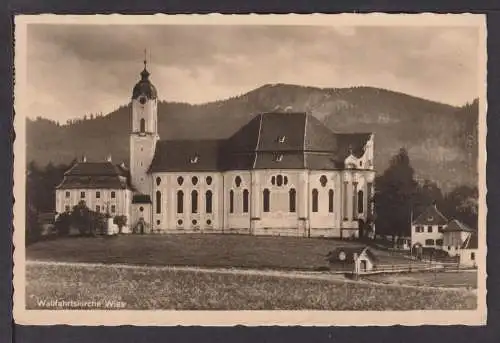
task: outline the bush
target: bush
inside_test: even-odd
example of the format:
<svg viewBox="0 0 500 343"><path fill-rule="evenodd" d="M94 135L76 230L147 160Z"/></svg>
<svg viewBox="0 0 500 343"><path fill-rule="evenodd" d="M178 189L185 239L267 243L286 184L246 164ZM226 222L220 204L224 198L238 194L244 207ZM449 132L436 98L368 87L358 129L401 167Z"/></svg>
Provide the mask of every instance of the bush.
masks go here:
<svg viewBox="0 0 500 343"><path fill-rule="evenodd" d="M60 214L57 218L55 222L55 230L57 235L61 236L65 236L69 235L70 228L71 224L71 215L69 212L65 212Z"/></svg>
<svg viewBox="0 0 500 343"><path fill-rule="evenodd" d="M123 233L122 232L123 227L127 225L127 217L124 215L118 215L120 216L115 216L113 220L113 223L118 226L119 230L119 234Z"/></svg>

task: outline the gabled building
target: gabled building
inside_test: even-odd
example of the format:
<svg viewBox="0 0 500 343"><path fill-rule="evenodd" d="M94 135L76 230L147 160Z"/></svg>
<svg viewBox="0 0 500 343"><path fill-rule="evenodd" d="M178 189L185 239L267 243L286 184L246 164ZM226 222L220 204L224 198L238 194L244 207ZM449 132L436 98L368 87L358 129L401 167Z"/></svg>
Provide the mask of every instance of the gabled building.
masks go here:
<svg viewBox="0 0 500 343"><path fill-rule="evenodd" d="M448 222L448 220L437 208L435 204L429 206L418 216L412 221L411 228L411 243L412 247L418 246L441 249L443 245L443 231Z"/></svg>
<svg viewBox="0 0 500 343"><path fill-rule="evenodd" d="M158 132L157 115L158 95L145 64L140 81L133 87L130 141L130 186L112 164L77 165L81 178L94 177L89 189L81 179L73 186L74 194L70 192L70 198L80 193L97 192L96 178L106 174L109 182L108 192L120 192L123 201L115 204L115 213L125 213L129 218L130 229L135 232L147 228L146 232L168 233L210 232L315 237L320 236L345 238L356 237L373 212L371 200L374 190L374 136L370 133L334 133L316 118L306 113L266 113L255 115L240 129L227 139L215 140L161 140ZM64 195L70 181L63 181L58 190L59 209L65 208ZM70 170L64 179L73 177L74 171ZM94 207L99 204L92 198L89 205ZM107 169L114 171L113 176L105 173Z"/></svg>
<svg viewBox="0 0 500 343"><path fill-rule="evenodd" d="M454 256L458 255L460 251L464 246L466 242L470 241L471 236L476 234L476 230L469 227L465 224L453 218L447 225L443 232L443 250L447 251L450 256Z"/></svg>
<svg viewBox="0 0 500 343"><path fill-rule="evenodd" d="M468 236L464 243L463 243L459 252L460 260L460 265L466 267L477 267L478 242L478 236L477 231Z"/></svg>

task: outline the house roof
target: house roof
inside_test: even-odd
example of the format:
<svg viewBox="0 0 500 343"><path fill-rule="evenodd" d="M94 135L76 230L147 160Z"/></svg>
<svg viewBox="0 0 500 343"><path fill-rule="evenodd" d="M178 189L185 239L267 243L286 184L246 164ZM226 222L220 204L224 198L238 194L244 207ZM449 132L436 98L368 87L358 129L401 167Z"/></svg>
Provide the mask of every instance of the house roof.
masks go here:
<svg viewBox="0 0 500 343"><path fill-rule="evenodd" d="M216 171L221 169L221 164L219 161L222 141L218 140L163 140L157 142L155 154L149 170L150 172L185 171Z"/></svg>
<svg viewBox="0 0 500 343"><path fill-rule="evenodd" d="M462 249L478 249L478 237L477 233L474 232L466 239L461 248Z"/></svg>
<svg viewBox="0 0 500 343"><path fill-rule="evenodd" d="M461 222L456 219L453 219L448 223L446 227L443 231L448 232L455 232L459 231L464 232L475 232L477 231L469 227L465 224Z"/></svg>
<svg viewBox="0 0 500 343"><path fill-rule="evenodd" d="M438 210L435 204L433 204L425 209L417 218L413 220L413 225L445 225L448 223L448 219Z"/></svg>
<svg viewBox="0 0 500 343"><path fill-rule="evenodd" d="M374 262L378 260L377 258L367 246L363 247L339 247L331 251L327 254L327 258L329 262L334 263L353 263L355 254L359 257L364 253Z"/></svg>
<svg viewBox="0 0 500 343"><path fill-rule="evenodd" d="M130 188L128 177L128 170L123 166L114 164L108 161L104 162L76 162L66 173L65 171L63 181L55 188L60 189L123 189Z"/></svg>
<svg viewBox="0 0 500 343"><path fill-rule="evenodd" d="M372 137L370 133L356 134L336 134L326 127L323 123L313 116L302 113L282 112L284 113L265 113L256 116L226 140L182 140L158 141L154 158L150 167L150 172L174 171L206 171L229 170L267 169L343 169L345 159L352 153L359 157L363 154L367 141ZM195 164L192 160L197 157Z"/></svg>

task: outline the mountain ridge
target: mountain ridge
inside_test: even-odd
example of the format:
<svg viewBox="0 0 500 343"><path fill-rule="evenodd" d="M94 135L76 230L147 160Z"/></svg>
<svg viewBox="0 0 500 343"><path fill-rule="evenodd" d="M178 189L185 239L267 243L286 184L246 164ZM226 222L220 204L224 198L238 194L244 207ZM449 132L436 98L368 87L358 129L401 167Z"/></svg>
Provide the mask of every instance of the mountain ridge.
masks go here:
<svg viewBox="0 0 500 343"><path fill-rule="evenodd" d="M334 132L375 132L375 166L379 172L383 172L390 158L401 147L407 148L418 176L436 181L445 189L457 184L477 184L477 143L478 101L459 107L424 99L394 91L364 86L345 88L321 88L279 83L264 85L246 93L226 99L200 104L160 101L158 105L158 123L160 137L164 139L214 139L227 138L257 114L265 112L282 111L308 112L319 119ZM68 163L84 154L91 160L102 160L110 153L114 160L128 162L129 138L131 109L128 103L106 115L62 125L40 118L35 120L27 119L27 162L33 161L41 165L48 163Z"/></svg>

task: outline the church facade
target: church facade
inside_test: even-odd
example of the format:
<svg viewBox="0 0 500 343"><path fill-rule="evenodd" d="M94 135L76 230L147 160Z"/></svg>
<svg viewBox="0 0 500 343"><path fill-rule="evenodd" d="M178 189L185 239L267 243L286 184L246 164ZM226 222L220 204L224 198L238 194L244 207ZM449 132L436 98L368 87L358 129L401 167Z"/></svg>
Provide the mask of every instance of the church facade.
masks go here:
<svg viewBox="0 0 500 343"><path fill-rule="evenodd" d="M161 140L158 131L158 95L145 65L140 81L132 88L132 122L130 136L130 166L114 165L110 158L104 162L79 162L66 172L63 180L56 190L56 211L60 213L69 210L83 199L90 209L128 217L123 233L232 233L262 235L280 235L310 237L334 237L343 238L358 237L364 225L373 215L372 197L374 190L374 135L370 133L334 133L314 117L305 113L265 113L256 115L229 138L217 140Z"/></svg>

